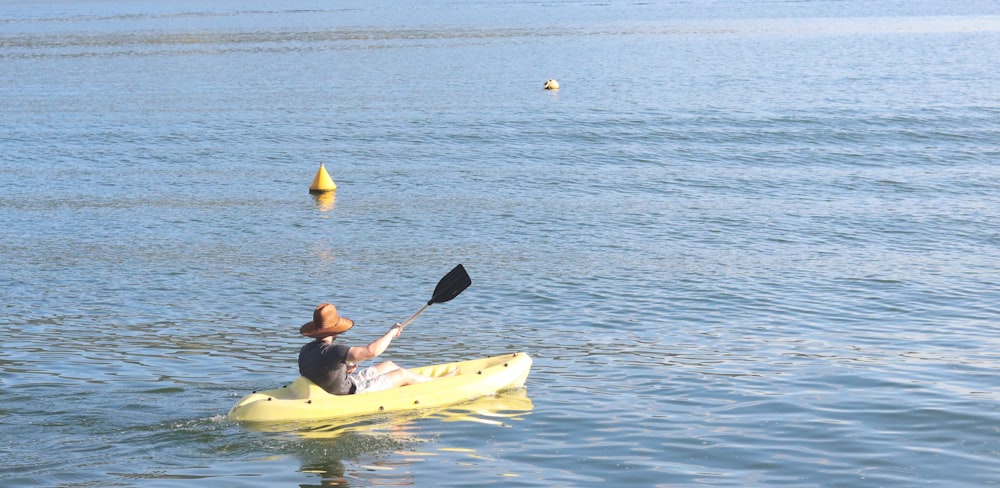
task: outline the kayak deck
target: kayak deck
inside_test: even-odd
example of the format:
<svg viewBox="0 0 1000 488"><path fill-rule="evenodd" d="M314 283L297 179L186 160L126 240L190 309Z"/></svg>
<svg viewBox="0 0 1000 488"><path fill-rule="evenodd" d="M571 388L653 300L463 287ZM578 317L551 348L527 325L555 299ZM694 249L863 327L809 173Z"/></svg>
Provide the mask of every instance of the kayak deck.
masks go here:
<svg viewBox="0 0 1000 488"><path fill-rule="evenodd" d="M289 386L277 389L252 393L244 397L233 406L228 415L231 420L254 422L274 422L354 417L381 413L437 407L462 402L508 389L523 387L530 372L532 360L525 352L514 353L466 361L431 365L412 369L415 373L440 378L433 381L375 392L350 395L332 395L304 377L299 377ZM458 370L455 376L441 377L453 370Z"/></svg>

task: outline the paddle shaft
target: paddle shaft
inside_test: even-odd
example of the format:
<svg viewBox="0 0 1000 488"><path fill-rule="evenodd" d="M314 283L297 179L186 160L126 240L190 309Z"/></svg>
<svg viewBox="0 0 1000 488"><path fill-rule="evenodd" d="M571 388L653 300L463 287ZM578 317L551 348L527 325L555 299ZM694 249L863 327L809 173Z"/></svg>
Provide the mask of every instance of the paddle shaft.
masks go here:
<svg viewBox="0 0 1000 488"><path fill-rule="evenodd" d="M404 328L408 325L429 307L430 307L431 303L428 303L415 313L411 316L404 322L400 325L400 329Z"/></svg>

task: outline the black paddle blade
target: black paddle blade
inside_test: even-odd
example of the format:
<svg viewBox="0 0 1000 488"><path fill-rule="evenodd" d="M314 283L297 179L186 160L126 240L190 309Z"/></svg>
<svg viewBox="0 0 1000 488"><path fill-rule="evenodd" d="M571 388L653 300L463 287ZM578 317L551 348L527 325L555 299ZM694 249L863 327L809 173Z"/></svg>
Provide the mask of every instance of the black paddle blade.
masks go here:
<svg viewBox="0 0 1000 488"><path fill-rule="evenodd" d="M471 285L471 279L462 264L459 264L440 280L435 289L431 298L426 304L429 305L436 303L444 303L454 298Z"/></svg>

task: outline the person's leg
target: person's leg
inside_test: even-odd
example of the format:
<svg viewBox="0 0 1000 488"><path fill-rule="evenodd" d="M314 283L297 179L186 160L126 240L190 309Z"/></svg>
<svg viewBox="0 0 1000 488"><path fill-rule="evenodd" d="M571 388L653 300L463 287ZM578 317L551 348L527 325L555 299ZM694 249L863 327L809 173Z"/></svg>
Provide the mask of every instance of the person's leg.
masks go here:
<svg viewBox="0 0 1000 488"><path fill-rule="evenodd" d="M367 368L356 376L352 376L358 388L359 393L363 392L378 391L435 380L438 378L418 374L401 367L390 361L387 361L378 365ZM458 371L453 369L440 377L447 377L456 375Z"/></svg>
<svg viewBox="0 0 1000 488"><path fill-rule="evenodd" d="M383 375L390 383L394 387L404 386L431 381L435 379L435 378L417 374L403 368L398 368L388 372Z"/></svg>
<svg viewBox="0 0 1000 488"><path fill-rule="evenodd" d="M374 367L379 374L386 374L392 371L398 370L402 368L391 361L386 361L374 366Z"/></svg>

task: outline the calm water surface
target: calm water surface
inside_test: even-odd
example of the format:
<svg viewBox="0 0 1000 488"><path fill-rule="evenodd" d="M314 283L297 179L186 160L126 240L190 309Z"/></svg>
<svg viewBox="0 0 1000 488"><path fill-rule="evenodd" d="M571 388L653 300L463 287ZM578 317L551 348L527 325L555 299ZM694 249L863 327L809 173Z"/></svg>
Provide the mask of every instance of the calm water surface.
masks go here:
<svg viewBox="0 0 1000 488"><path fill-rule="evenodd" d="M727 1L714 2L434 1L424 2L114 2L0 1L0 314L0 483L4 486L473 486L748 486L985 486L1000 482L1000 277L1000 7L995 2ZM229 422L224 415L241 395L293 380L301 326L317 302L331 301L359 324L345 340L366 343L422 306L439 278L461 261L475 284L454 301L432 307L397 340L385 358L411 366L521 350L536 358L527 388L444 410L271 432ZM332 200L313 197L305 190L322 161L340 187ZM541 90L548 77L561 81L559 92Z"/></svg>

